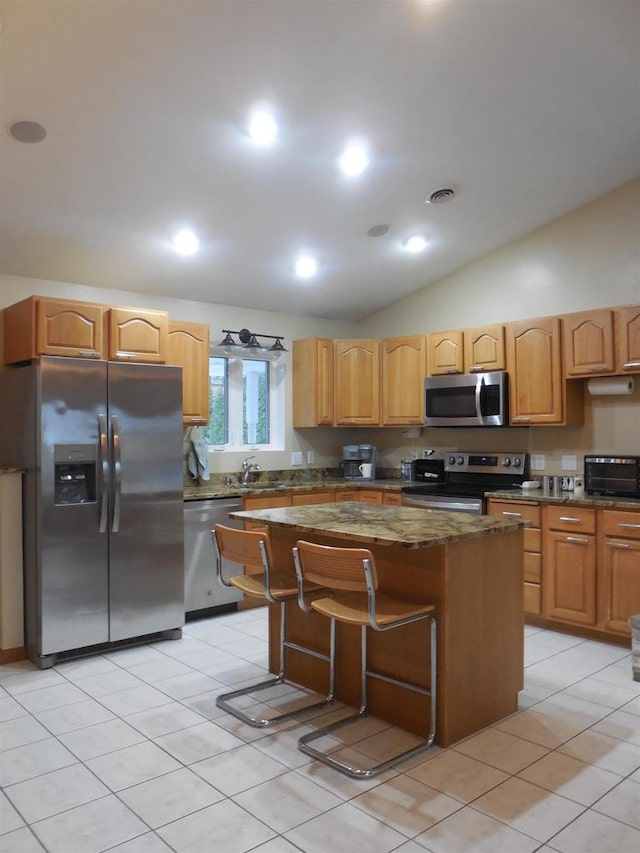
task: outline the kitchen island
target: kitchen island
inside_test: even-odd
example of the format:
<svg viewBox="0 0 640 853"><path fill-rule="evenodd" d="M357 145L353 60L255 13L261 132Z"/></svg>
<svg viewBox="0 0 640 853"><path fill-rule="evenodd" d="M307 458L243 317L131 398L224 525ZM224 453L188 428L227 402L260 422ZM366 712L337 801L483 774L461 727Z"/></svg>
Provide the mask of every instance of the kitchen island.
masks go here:
<svg viewBox="0 0 640 853"><path fill-rule="evenodd" d="M437 512L408 507L370 506L356 501L234 512L231 517L267 526L275 565L293 570L292 548L298 538L329 545L370 548L375 557L381 590L408 600L433 602L438 609L438 698L436 743L446 747L517 710L517 695L523 684L523 522L457 513ZM429 636L424 623L414 623L387 633L370 632L370 664L375 670L428 687ZM429 699L385 682L370 680L370 713L398 726L426 737L428 729ZM355 707L359 705L359 629L338 623L336 699ZM304 614L295 601L287 602L288 638L326 653L329 645L329 622L318 614ZM328 682L328 664L291 650L287 651L286 674L289 679L325 694ZM270 670L278 670L279 608L270 606Z"/></svg>

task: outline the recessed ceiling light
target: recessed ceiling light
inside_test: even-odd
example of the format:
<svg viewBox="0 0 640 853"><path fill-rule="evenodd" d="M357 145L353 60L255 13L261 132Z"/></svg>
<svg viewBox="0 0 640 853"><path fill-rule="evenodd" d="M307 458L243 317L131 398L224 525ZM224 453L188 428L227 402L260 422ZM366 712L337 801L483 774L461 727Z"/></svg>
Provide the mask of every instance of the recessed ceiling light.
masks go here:
<svg viewBox="0 0 640 853"><path fill-rule="evenodd" d="M412 253L418 253L422 251L426 248L427 242L422 236L415 235L405 239L402 243L403 247L408 251Z"/></svg>
<svg viewBox="0 0 640 853"><path fill-rule="evenodd" d="M368 159L366 151L362 145L356 144L350 144L344 151L339 160L340 167L345 174L351 176L355 176L359 175L364 171L368 164Z"/></svg>
<svg viewBox="0 0 640 853"><path fill-rule="evenodd" d="M26 143L36 143L44 140L47 134L46 129L39 123L31 121L19 121L10 126L10 134L18 141Z"/></svg>
<svg viewBox="0 0 640 853"><path fill-rule="evenodd" d="M313 258L307 255L300 255L295 262L295 273L300 278L311 278L316 274L318 267L317 261Z"/></svg>
<svg viewBox="0 0 640 853"><path fill-rule="evenodd" d="M373 238L383 236L389 232L390 228L389 224L381 224L370 227L366 232L368 236Z"/></svg>
<svg viewBox="0 0 640 853"><path fill-rule="evenodd" d="M174 236L172 243L175 251L182 255L190 255L196 253L199 247L199 241L196 235L191 230L183 229Z"/></svg>
<svg viewBox="0 0 640 853"><path fill-rule="evenodd" d="M256 144L263 145L267 145L273 142L278 132L278 127L272 115L265 111L261 111L253 114L250 121L248 130L251 138Z"/></svg>

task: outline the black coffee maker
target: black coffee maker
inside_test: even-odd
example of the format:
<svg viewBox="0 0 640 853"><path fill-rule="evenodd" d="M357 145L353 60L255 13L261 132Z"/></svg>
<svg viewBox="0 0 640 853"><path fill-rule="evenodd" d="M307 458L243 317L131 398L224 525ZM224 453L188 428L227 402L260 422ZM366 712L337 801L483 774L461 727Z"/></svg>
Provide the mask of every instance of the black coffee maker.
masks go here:
<svg viewBox="0 0 640 853"><path fill-rule="evenodd" d="M343 458L342 465L345 479L350 480L371 480L375 479L376 475L377 451L376 447L370 444L360 444L358 445L349 445L343 446Z"/></svg>

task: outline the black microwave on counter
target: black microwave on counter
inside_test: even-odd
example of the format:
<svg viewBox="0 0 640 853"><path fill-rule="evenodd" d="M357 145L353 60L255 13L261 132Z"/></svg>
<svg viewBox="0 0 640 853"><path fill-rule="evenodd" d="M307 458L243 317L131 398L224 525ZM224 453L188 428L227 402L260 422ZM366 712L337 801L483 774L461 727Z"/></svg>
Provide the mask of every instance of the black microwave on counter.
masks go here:
<svg viewBox="0 0 640 853"><path fill-rule="evenodd" d="M584 461L585 493L595 495L640 498L640 456L607 456L585 455Z"/></svg>

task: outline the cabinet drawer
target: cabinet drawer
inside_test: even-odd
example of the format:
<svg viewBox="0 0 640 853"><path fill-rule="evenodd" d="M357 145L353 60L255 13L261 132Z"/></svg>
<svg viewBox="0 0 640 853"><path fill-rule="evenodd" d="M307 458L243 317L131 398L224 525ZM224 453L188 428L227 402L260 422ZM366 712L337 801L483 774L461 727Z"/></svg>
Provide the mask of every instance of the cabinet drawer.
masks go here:
<svg viewBox="0 0 640 853"><path fill-rule="evenodd" d="M524 582L524 611L529 614L538 615L541 613L541 588L539 584Z"/></svg>
<svg viewBox="0 0 640 853"><path fill-rule="evenodd" d="M603 521L603 529L606 536L612 536L633 539L640 539L640 512L630 512L609 510L605 510L602 515Z"/></svg>
<svg viewBox="0 0 640 853"><path fill-rule="evenodd" d="M536 553L525 551L523 564L524 572L524 578L525 582L541 583L541 566L542 558L540 553Z"/></svg>
<svg viewBox="0 0 640 853"><path fill-rule="evenodd" d="M524 528L524 550L530 552L541 552L541 532L539 528Z"/></svg>
<svg viewBox="0 0 640 853"><path fill-rule="evenodd" d="M291 506L299 506L311 504L327 503L334 502L335 498L335 494L333 490L323 490L323 491L294 494L291 497Z"/></svg>
<svg viewBox="0 0 640 853"><path fill-rule="evenodd" d="M577 531L581 531L585 533L595 533L595 510L580 508L573 506L557 507L549 506L547 510L547 525L550 529L567 531L572 532Z"/></svg>
<svg viewBox="0 0 640 853"><path fill-rule="evenodd" d="M399 492L383 492L383 505L392 506L402 506L402 494Z"/></svg>
<svg viewBox="0 0 640 853"><path fill-rule="evenodd" d="M530 504L490 500L489 505L489 514L500 517L525 520L529 521L532 527L540 527L540 506L537 504Z"/></svg>

